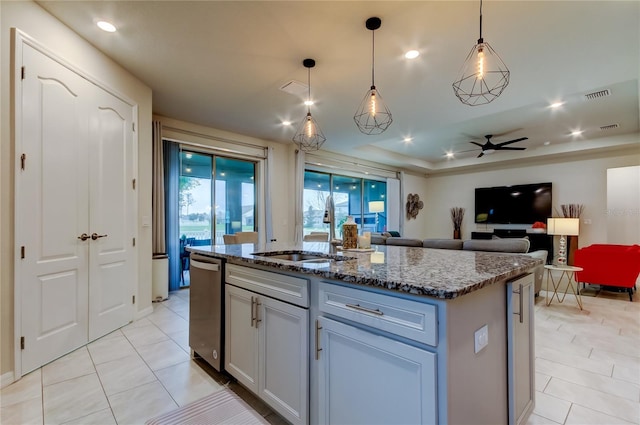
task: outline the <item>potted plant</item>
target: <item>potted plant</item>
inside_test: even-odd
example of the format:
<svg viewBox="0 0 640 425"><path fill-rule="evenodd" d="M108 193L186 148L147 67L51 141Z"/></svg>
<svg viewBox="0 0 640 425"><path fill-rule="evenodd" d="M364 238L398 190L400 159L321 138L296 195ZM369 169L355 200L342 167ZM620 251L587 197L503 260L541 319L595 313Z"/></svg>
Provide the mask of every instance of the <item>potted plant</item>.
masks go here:
<svg viewBox="0 0 640 425"><path fill-rule="evenodd" d="M454 230L453 239L461 239L461 227L464 215L465 209L461 207L454 207L450 209L452 222L453 224Z"/></svg>

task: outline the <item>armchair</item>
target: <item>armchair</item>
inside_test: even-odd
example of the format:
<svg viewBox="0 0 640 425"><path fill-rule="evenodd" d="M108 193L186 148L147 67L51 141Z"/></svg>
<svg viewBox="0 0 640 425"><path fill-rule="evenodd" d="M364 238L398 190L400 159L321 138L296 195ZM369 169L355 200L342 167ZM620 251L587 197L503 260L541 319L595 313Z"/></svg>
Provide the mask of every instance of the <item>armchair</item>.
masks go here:
<svg viewBox="0 0 640 425"><path fill-rule="evenodd" d="M576 272L576 281L585 284L598 284L602 286L610 286L623 288L627 288L631 302L638 277L640 273L640 245L632 245L595 244L584 248L578 249L575 253L574 265L584 269L580 272Z"/></svg>

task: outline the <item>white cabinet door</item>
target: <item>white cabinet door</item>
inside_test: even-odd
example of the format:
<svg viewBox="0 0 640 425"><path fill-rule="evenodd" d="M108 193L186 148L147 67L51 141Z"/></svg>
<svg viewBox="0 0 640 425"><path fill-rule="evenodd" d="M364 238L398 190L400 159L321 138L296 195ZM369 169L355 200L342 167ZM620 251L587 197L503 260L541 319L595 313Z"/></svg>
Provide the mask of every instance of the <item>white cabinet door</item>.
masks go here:
<svg viewBox="0 0 640 425"><path fill-rule="evenodd" d="M225 369L246 387L252 391L290 422L294 424L308 424L309 389L308 354L308 310L261 295L227 284L225 288Z"/></svg>
<svg viewBox="0 0 640 425"><path fill-rule="evenodd" d="M257 394L258 390L258 333L255 327L255 293L230 285L225 285L225 369L247 388Z"/></svg>
<svg viewBox="0 0 640 425"><path fill-rule="evenodd" d="M94 340L128 323L133 317L133 304L132 299L135 274L133 267L135 254L133 246L135 215L135 191L133 187L133 111L131 106L103 90L94 90L89 125L89 138L91 145L88 161L90 165L90 189L89 193L90 231L97 239L90 240L89 311L89 340Z"/></svg>
<svg viewBox="0 0 640 425"><path fill-rule="evenodd" d="M319 359L319 414L318 423L325 424L437 424L436 365L436 354L324 317L319 317L320 346Z"/></svg>
<svg viewBox="0 0 640 425"><path fill-rule="evenodd" d="M24 156L16 171L16 251L19 257L16 266L20 276L20 292L21 332L25 347L21 352L21 373L24 374L87 343L88 326L88 261L91 239L79 240L81 233L90 234L87 196L88 192L87 131L88 113L87 102L91 85L75 73L29 46L24 44L21 58L27 69L22 83L19 136L16 157Z"/></svg>
<svg viewBox="0 0 640 425"><path fill-rule="evenodd" d="M309 390L308 351L308 310L267 297L259 296L258 320L257 325L260 337L260 365L259 396L292 424L303 424L308 423Z"/></svg>
<svg viewBox="0 0 640 425"><path fill-rule="evenodd" d="M534 292L534 281L532 273L507 285L508 370L509 390L509 425L526 423L528 418L534 407L535 386L534 381L535 376L534 363L534 312L533 308Z"/></svg>
<svg viewBox="0 0 640 425"><path fill-rule="evenodd" d="M20 160L16 172L16 251L18 255L16 269L19 273L20 315L20 329L24 342L19 373L24 374L99 337L132 321L136 258L132 244L135 233L135 194L132 184L134 172L134 107L89 81L52 55L18 39L16 43L16 63L22 64L24 77L19 81L16 98L16 155Z"/></svg>

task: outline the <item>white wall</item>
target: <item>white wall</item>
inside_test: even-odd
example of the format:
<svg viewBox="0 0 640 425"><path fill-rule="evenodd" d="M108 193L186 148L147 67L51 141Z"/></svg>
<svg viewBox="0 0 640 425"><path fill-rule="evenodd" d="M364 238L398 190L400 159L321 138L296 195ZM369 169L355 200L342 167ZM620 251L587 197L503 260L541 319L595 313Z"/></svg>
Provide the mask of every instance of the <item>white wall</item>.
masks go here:
<svg viewBox="0 0 640 425"><path fill-rule="evenodd" d="M138 103L138 207L139 217L137 245L138 253L138 274L137 309L139 313L151 308L151 227L141 227L142 216L151 217L151 135L152 93L148 87L46 12L38 5L30 1L10 2L2 1L0 19L0 105L1 113L0 144L0 236L0 347L0 374L3 378L13 371L14 331L13 287L14 235L14 161L15 155L11 129L12 125L13 107L10 96L11 45L10 31L12 27L18 28L66 60L102 83Z"/></svg>
<svg viewBox="0 0 640 425"><path fill-rule="evenodd" d="M640 166L613 168L607 170L607 242L611 244L640 244Z"/></svg>
<svg viewBox="0 0 640 425"><path fill-rule="evenodd" d="M574 203L586 205L581 220L579 243L580 247L607 242L607 169L640 164L640 151L636 148L623 151L616 151L608 154L603 153L572 158L563 158L562 161L544 164L519 166L449 175L437 175L427 178L425 192L425 211L417 218L425 220L427 238L451 238L453 229L448 208L458 206L466 208L462 229L462 239L470 239L472 231L490 229L485 225L475 225L474 220L474 188L480 187L547 182L552 182L553 186L552 194L554 211L561 211L560 205ZM591 220L591 224L584 224L584 219Z"/></svg>
<svg viewBox="0 0 640 425"><path fill-rule="evenodd" d="M427 224L430 219L430 208L428 204L427 193L428 182L426 177L403 173L402 180L401 223L404 222L401 232L402 237L423 239L427 237L428 233L428 229ZM407 196L410 194L417 194L424 204L423 209L419 211L416 219L407 220L406 213L406 208Z"/></svg>

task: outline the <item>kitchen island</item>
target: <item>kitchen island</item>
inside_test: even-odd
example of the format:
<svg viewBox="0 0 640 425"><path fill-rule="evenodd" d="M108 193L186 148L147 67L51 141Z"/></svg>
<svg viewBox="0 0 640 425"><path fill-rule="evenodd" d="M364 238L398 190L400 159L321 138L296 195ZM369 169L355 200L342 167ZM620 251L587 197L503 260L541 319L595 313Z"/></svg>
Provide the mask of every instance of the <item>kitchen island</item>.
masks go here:
<svg viewBox="0 0 640 425"><path fill-rule="evenodd" d="M375 252L340 252L326 243L304 243L298 246L279 244L261 246L249 244L189 248L191 252L225 260L225 369L292 423L518 423L526 420L533 407L533 281L530 271L542 261L522 255L390 246L379 246Z"/></svg>

